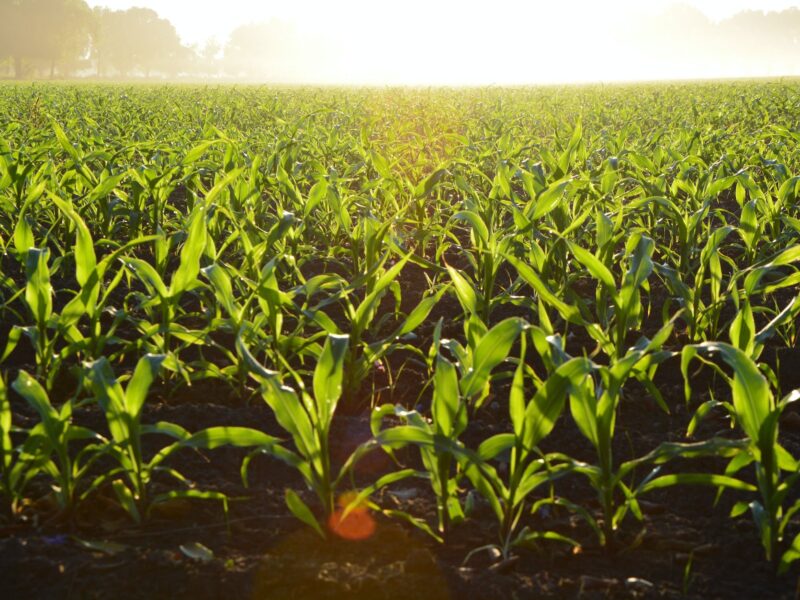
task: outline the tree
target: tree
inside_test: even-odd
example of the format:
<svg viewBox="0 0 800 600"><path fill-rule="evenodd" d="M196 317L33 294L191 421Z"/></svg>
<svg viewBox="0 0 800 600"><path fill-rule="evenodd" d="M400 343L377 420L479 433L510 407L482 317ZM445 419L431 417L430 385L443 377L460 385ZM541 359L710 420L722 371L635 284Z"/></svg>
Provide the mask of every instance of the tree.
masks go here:
<svg viewBox="0 0 800 600"><path fill-rule="evenodd" d="M138 69L147 77L155 71L175 76L185 63L190 50L182 45L175 28L170 21L159 17L155 11L143 8L132 8L124 11L113 11L106 9L96 9L98 24L97 33L93 46L93 55L97 62L97 71L99 75L106 75L112 69L125 77Z"/></svg>
<svg viewBox="0 0 800 600"><path fill-rule="evenodd" d="M12 57L14 65L15 75L18 79L24 75L27 61L35 61L48 64L51 77L55 75L56 66L60 63L74 62L86 53L89 47L92 18L92 13L84 0L0 0L0 58Z"/></svg>
<svg viewBox="0 0 800 600"><path fill-rule="evenodd" d="M12 29L12 3L5 0L0 0L0 60L4 62L8 60L12 57L13 51L12 37L11 33Z"/></svg>

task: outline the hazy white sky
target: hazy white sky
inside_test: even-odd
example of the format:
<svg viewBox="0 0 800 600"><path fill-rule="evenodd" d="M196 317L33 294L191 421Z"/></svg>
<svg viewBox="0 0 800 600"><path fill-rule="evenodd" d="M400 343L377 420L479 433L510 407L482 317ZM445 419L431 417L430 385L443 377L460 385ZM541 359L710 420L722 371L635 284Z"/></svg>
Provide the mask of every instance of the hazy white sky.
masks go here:
<svg viewBox="0 0 800 600"><path fill-rule="evenodd" d="M188 43L201 43L213 35L223 41L231 30L241 24L274 18L326 29L330 32L341 31L352 34L363 28L376 28L395 27L399 24L409 25L432 18L447 18L460 11L469 10L476 25L480 25L486 13L502 11L510 19L534 17L538 14L557 14L569 18L580 19L581 15L575 12L576 7L590 14L605 13L610 20L617 11L630 11L656 13L679 0L574 0L565 2L561 0L482 0L475 2L468 0L408 0L401 2L385 0L294 0L282 2L261 2L250 0L226 0L222 2L211 0L89 0L90 5L121 9L137 6L152 8L174 23L183 40ZM721 19L743 10L781 10L798 4L797 0L685 0L681 3L696 7L713 19Z"/></svg>
<svg viewBox="0 0 800 600"><path fill-rule="evenodd" d="M202 45L212 36L224 45L230 32L239 25L278 19L303 39L314 39L314 46L328 48L336 59L327 63L339 65L316 79L334 82L469 83L508 83L564 80L565 65L569 65L569 80L624 79L647 78L648 65L637 63L635 56L614 53L626 20L633 15L656 15L677 2L695 7L714 20L723 19L743 10L780 10L800 4L800 0L496 0L291 0L282 2L235 0L89 0L90 5L121 9L133 6L148 6L173 23L185 43Z"/></svg>

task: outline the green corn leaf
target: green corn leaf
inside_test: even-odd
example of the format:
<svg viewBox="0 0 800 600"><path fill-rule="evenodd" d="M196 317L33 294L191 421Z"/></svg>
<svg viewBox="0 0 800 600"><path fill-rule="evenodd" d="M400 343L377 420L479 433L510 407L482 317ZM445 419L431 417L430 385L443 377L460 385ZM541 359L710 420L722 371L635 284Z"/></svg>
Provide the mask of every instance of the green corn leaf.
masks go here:
<svg viewBox="0 0 800 600"><path fill-rule="evenodd" d="M580 144L583 136L582 121L578 121L575 126L571 137L567 147L559 158L558 164L561 173L566 174L569 170L571 164L576 150Z"/></svg>
<svg viewBox="0 0 800 600"><path fill-rule="evenodd" d="M462 394L466 399L470 399L477 395L484 387L488 381L493 369L507 358L513 344L521 333L527 327L527 323L522 319L512 317L501 322L488 331L477 344L469 373L463 379L461 383Z"/></svg>
<svg viewBox="0 0 800 600"><path fill-rule="evenodd" d="M518 259L510 255L505 257L516 269L521 278L537 293L544 303L552 307L567 321L577 324L582 322L579 309L575 306L566 304L553 294L532 268Z"/></svg>
<svg viewBox="0 0 800 600"><path fill-rule="evenodd" d="M525 422L525 414L526 406L525 401L524 378L524 364L521 359L515 371L509 395L509 413L515 435L520 438L523 433Z"/></svg>
<svg viewBox="0 0 800 600"><path fill-rule="evenodd" d="M426 473L413 469L403 469L386 474L381 477L371 485L359 491L345 507L340 517L341 520L345 520L353 510L363 506L365 501L373 494L377 491L394 483L413 477L424 477Z"/></svg>
<svg viewBox="0 0 800 600"><path fill-rule="evenodd" d="M364 330L371 319L372 313L376 304L390 284L395 281L410 258L410 254L404 257L384 273L381 276L375 284L372 291L365 297L356 310L352 320L355 328L360 331Z"/></svg>
<svg viewBox="0 0 800 600"><path fill-rule="evenodd" d="M196 208L190 221L188 235L181 252L179 266L172 278L169 291L168 297L175 298L186 290L196 279L200 271L200 259L206 247L207 229L205 218L205 211L201 208Z"/></svg>
<svg viewBox="0 0 800 600"><path fill-rule="evenodd" d="M214 186L206 195L205 200L205 206L211 206L215 201L217 196L237 179L241 176L245 169L243 168L237 168L227 173L219 182L217 182Z"/></svg>
<svg viewBox="0 0 800 600"><path fill-rule="evenodd" d="M53 291L50 280L50 272L48 267L49 249L30 248L27 253L26 268L27 283L25 290L25 301L40 327L47 322L52 313L52 299Z"/></svg>
<svg viewBox="0 0 800 600"><path fill-rule="evenodd" d="M224 267L216 263L202 269L202 273L211 283L214 289L217 300L220 303L231 318L238 320L241 316L236 304L230 277Z"/></svg>
<svg viewBox="0 0 800 600"><path fill-rule="evenodd" d="M227 140L216 139L211 140L205 140L196 145L187 152L181 164L184 166L188 166L198 161L206 152L213 145L221 143L227 143Z"/></svg>
<svg viewBox="0 0 800 600"><path fill-rule="evenodd" d="M285 493L285 498L287 506L294 516L317 532L322 539L326 539L325 533L321 526L312 512L309 508L294 491L287 489Z"/></svg>
<svg viewBox="0 0 800 600"><path fill-rule="evenodd" d="M23 256L32 248L35 246L35 242L33 232L30 224L23 211L19 216L16 223L13 234L14 247L19 256Z"/></svg>
<svg viewBox="0 0 800 600"><path fill-rule="evenodd" d="M401 425L381 431L376 437L376 441L381 445L396 449L408 444L428 446L434 446L436 442L434 434L430 431L426 430L422 427Z"/></svg>
<svg viewBox="0 0 800 600"><path fill-rule="evenodd" d="M599 444L598 419L598 403L593 380L586 376L581 382L577 382L572 387L570 397L570 411L574 421L580 431L592 444L596 449Z"/></svg>
<svg viewBox="0 0 800 600"><path fill-rule="evenodd" d="M406 522L428 535L439 543L443 543L444 541L442 537L423 519L414 516L406 512L392 509L386 509L382 511L384 515L394 519L398 519Z"/></svg>
<svg viewBox="0 0 800 600"><path fill-rule="evenodd" d="M161 421L154 424L145 424L140 427L141 434L155 434L167 436L177 440L185 440L192 436L186 429L174 423Z"/></svg>
<svg viewBox="0 0 800 600"><path fill-rule="evenodd" d="M98 200L107 196L125 179L127 173L123 173L116 175L110 175L103 178L91 191L87 196L85 200L86 204L92 204Z"/></svg>
<svg viewBox="0 0 800 600"><path fill-rule="evenodd" d="M444 287L434 295L423 298L417 305L408 315L394 337L400 337L415 330L418 327L426 320L431 311L439 301L448 287Z"/></svg>
<svg viewBox="0 0 800 600"><path fill-rule="evenodd" d="M6 473L11 465L13 448L11 438L12 412L4 377L0 376L0 472Z"/></svg>
<svg viewBox="0 0 800 600"><path fill-rule="evenodd" d="M653 271L654 266L652 260L652 256L655 248L655 244L653 240L646 236L642 236L638 243L631 259L631 264L628 272L626 276L626 284L636 288L640 287L647 279Z"/></svg>
<svg viewBox="0 0 800 600"><path fill-rule="evenodd" d="M487 465L480 465L477 462L469 460L463 466L465 474L477 491L489 504L494 514L498 521L502 521L504 513L503 507L500 496L507 496L507 491L494 472L493 468Z"/></svg>
<svg viewBox="0 0 800 600"><path fill-rule="evenodd" d="M304 457L314 457L317 462L320 458L316 452L317 442L314 433L313 422L301 403L296 392L288 387L281 385L275 373L262 382L261 394L274 413L280 426L292 435L298 450Z"/></svg>
<svg viewBox="0 0 800 600"><path fill-rule="evenodd" d="M103 357L89 365L91 385L95 397L106 414L108 426L114 440L122 445L127 445L129 438L129 417L127 416L125 394L121 386L114 375L113 371L107 358Z"/></svg>
<svg viewBox="0 0 800 600"><path fill-rule="evenodd" d="M751 200L742 207L742 209L738 231L747 248L749 249L753 248L759 232L755 200Z"/></svg>
<svg viewBox="0 0 800 600"><path fill-rule="evenodd" d="M486 247L489 243L490 234L487 226L479 214L473 211L461 211L453 215L452 219L457 220L462 220L467 222L471 225L472 229L482 246Z"/></svg>
<svg viewBox="0 0 800 600"><path fill-rule="evenodd" d="M536 393L526 409L524 434L522 440L524 448L530 450L549 434L563 409L567 395L572 387L580 385L583 378L593 370L592 362L585 358L574 358L559 366Z"/></svg>
<svg viewBox="0 0 800 600"><path fill-rule="evenodd" d="M310 190L303 211L306 218L315 209L328 194L328 184L326 180L321 179L315 183Z"/></svg>
<svg viewBox="0 0 800 600"><path fill-rule="evenodd" d="M64 429L64 425L57 410L53 407L47 394L43 387L29 374L25 371L21 370L13 384L12 387L38 414L51 441L54 442L60 438Z"/></svg>
<svg viewBox="0 0 800 600"><path fill-rule="evenodd" d="M535 221L545 216L553 210L562 199L564 191L569 183L569 179L562 179L551 184L537 197L533 203L532 208L527 216L529 220Z"/></svg>
<svg viewBox="0 0 800 600"><path fill-rule="evenodd" d="M429 195L437 185L448 172L446 169L440 168L432 173L417 185L414 192L416 198L423 198Z"/></svg>
<svg viewBox="0 0 800 600"><path fill-rule="evenodd" d="M570 244L570 249L576 258L589 272L594 278L601 282L606 289L613 291L616 285L612 274L604 264L592 254L586 250L574 244Z"/></svg>
<svg viewBox="0 0 800 600"><path fill-rule="evenodd" d="M510 433L497 434L481 442L477 453L480 459L486 461L494 459L499 455L509 450L515 446L518 436Z"/></svg>
<svg viewBox="0 0 800 600"><path fill-rule="evenodd" d="M117 479L112 482L112 487L121 505L133 520L138 524L142 523L142 518L135 499L131 491L122 480Z"/></svg>
<svg viewBox="0 0 800 600"><path fill-rule="evenodd" d="M69 140L61 126L54 120L52 122L52 127L59 144L76 163L80 162L80 156L78 152Z"/></svg>
<svg viewBox="0 0 800 600"><path fill-rule="evenodd" d="M574 547L578 547L582 546L579 542L565 535L552 531L533 531L523 530L513 541L513 546L524 546L543 540L557 541Z"/></svg>
<svg viewBox="0 0 800 600"><path fill-rule="evenodd" d="M661 476L651 480L643 486L639 487L639 494L641 495L657 489L661 489L677 485L705 485L736 490L750 492L758 491L755 486L735 478L723 475L704 473L678 473Z"/></svg>
<svg viewBox="0 0 800 600"><path fill-rule="evenodd" d="M449 265L446 265L447 270L453 282L453 288L460 303L464 311L469 314L477 314L479 305L479 296L470 282L460 273Z"/></svg>
<svg viewBox="0 0 800 600"><path fill-rule="evenodd" d="M779 567L779 574L784 575L788 570L792 563L800 559L800 533L793 540L789 548L781 556Z"/></svg>
<svg viewBox="0 0 800 600"><path fill-rule="evenodd" d="M139 359L133 375L128 383L125 394L125 400L127 413L137 419L145 400L148 392L152 384L157 376L166 357L163 355L157 355L149 354Z"/></svg>
<svg viewBox="0 0 800 600"><path fill-rule="evenodd" d="M750 439L756 442L760 440L760 432L772 409L773 398L767 381L756 365L747 355L737 348L721 342L706 342L695 346L695 350L708 354L717 354L735 371L732 386L733 403L741 426Z"/></svg>
<svg viewBox="0 0 800 600"><path fill-rule="evenodd" d="M320 422L325 424L329 423L342 392L343 368L349 345L349 335L328 335L314 372L313 381L313 389Z"/></svg>
<svg viewBox="0 0 800 600"><path fill-rule="evenodd" d="M464 419L467 415L462 409L462 405L459 390L457 374L455 367L450 361L438 354L436 360L436 369L434 375L434 389L431 410L435 426L437 431L448 437L455 437L463 428L459 422L459 416L462 412ZM463 425L466 425L465 419Z"/></svg>
<svg viewBox="0 0 800 600"><path fill-rule="evenodd" d="M135 258L127 258L124 262L127 267L133 271L140 280L162 299L166 299L171 296L166 286L156 270L147 262L143 260Z"/></svg>
<svg viewBox="0 0 800 600"><path fill-rule="evenodd" d="M76 278L81 287L85 286L97 264L93 238L85 222L74 209L71 204L62 200L53 194L50 195L51 200L71 221L75 225L76 231L76 237L74 250L74 254L76 265Z"/></svg>
<svg viewBox="0 0 800 600"><path fill-rule="evenodd" d="M740 307L729 329L729 335L732 344L747 355L752 357L755 347L755 322L750 302L746 300Z"/></svg>
<svg viewBox="0 0 800 600"><path fill-rule="evenodd" d="M11 354L17 346L23 334L27 334L27 331L34 335L34 329L29 327L24 328L17 325L14 325L9 332L7 341L2 356L0 356L0 363L6 360Z"/></svg>

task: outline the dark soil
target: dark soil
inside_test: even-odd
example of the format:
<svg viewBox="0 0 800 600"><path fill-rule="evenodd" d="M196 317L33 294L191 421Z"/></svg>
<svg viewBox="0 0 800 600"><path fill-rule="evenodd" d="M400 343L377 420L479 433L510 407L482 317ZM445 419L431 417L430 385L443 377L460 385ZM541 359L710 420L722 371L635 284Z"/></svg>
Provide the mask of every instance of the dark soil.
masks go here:
<svg viewBox="0 0 800 600"><path fill-rule="evenodd" d="M715 491L706 488L676 487L650 495L643 504L644 522L627 517L614 550L601 550L592 531L572 514L558 510L541 511L529 520L530 527L557 531L581 541L580 551L558 543L519 552L512 562L493 566L488 553L477 553L465 566L463 562L470 550L495 541L496 529L490 513L479 504L469 520L454 529L448 543L442 546L417 530L376 514L377 530L367 541L323 540L288 514L283 497L285 487L302 490L300 478L282 463L262 455L252 461L247 489L238 477L243 451L221 448L210 452L188 451L175 456L170 464L202 489L224 491L231 499L228 523L217 502L177 501L160 507L145 526L134 527L104 492L97 495L68 523L42 523L47 497L25 510L29 520L0 531L0 580L4 598L265 598L421 598L795 598L797 572L780 578L765 560L752 523L747 517L732 521L727 515L735 499L728 492L715 507ZM691 412L682 402L682 385L676 365L666 365L659 383L672 409L667 416L644 394L632 388L621 409L616 452L619 461L646 453L665 440L682 441ZM267 406L257 399L248 404L231 397L219 386L198 385L170 398L150 402L145 421L172 421L192 430L220 424L256 427L277 435L282 435ZM378 504L434 520L435 502L426 481L406 480L377 496ZM336 420L334 456L340 463L356 445L370 437L366 416L344 416ZM495 400L475 416L463 439L470 445L508 428L505 409ZM567 415L562 418L545 446L591 462L592 452ZM592 510L598 509L593 492L581 479L561 479L556 492ZM393 467L386 456L374 453L358 466L356 480L370 481ZM711 415L697 437L732 434L722 415ZM78 410L76 421L103 431L103 417L95 407ZM213 551L213 557L201 562L181 550L198 542ZM785 446L796 455L800 449L800 434L785 427ZM22 404L14 403L22 426L34 417ZM692 469L721 469L721 462L692 463ZM148 451L155 451L164 440L152 439ZM414 463L413 452L401 458Z"/></svg>

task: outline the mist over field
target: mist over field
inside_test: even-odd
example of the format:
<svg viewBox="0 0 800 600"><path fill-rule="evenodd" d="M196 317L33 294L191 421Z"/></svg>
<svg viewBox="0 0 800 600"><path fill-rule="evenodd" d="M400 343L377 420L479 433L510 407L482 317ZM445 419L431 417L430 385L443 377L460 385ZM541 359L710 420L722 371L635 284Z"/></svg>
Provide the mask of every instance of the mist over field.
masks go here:
<svg viewBox="0 0 800 600"><path fill-rule="evenodd" d="M488 85L705 78L799 76L800 72L800 9L786 2L696 0L685 5L659 1L643 5L626 0L597 3L575 0L554 4L500 0L492 3L412 0L401 4L345 0L335 3L302 0L285 6L257 6L237 0L221 5L206 2L109 0L87 3L82 0L1 0L0 5L0 77L57 78L77 77L235 80L268 83Z"/></svg>

